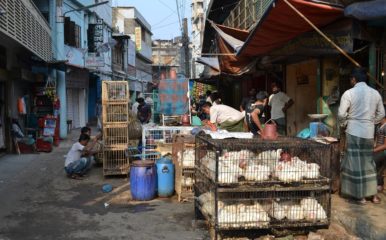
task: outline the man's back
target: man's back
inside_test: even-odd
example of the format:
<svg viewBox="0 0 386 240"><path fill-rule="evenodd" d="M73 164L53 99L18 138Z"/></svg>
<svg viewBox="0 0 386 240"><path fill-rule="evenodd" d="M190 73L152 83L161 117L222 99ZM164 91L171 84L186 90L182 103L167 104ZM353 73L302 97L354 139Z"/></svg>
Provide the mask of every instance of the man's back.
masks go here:
<svg viewBox="0 0 386 240"><path fill-rule="evenodd" d="M348 90L344 93L342 97L341 102L339 109L339 118L347 120L347 128L346 132L354 136L365 138L373 138L374 134L374 124L379 123L382 119L384 115L384 109L381 96L376 90L368 86L363 82L359 82L352 88Z"/></svg>

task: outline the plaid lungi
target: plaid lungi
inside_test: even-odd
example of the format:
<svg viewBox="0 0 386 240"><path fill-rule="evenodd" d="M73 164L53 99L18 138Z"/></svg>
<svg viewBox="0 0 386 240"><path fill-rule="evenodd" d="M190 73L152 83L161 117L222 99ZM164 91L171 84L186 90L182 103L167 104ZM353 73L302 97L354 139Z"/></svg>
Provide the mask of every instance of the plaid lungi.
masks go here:
<svg viewBox="0 0 386 240"><path fill-rule="evenodd" d="M230 132L243 132L244 130L244 119L241 120L237 122L227 121L226 121L220 124L219 125L220 129L224 129Z"/></svg>
<svg viewBox="0 0 386 240"><path fill-rule="evenodd" d="M346 153L341 164L341 194L349 196L359 199L372 196L377 193L376 185L377 187L376 171L375 164L373 158L373 139L367 139L354 136L347 134L346 137L347 146Z"/></svg>

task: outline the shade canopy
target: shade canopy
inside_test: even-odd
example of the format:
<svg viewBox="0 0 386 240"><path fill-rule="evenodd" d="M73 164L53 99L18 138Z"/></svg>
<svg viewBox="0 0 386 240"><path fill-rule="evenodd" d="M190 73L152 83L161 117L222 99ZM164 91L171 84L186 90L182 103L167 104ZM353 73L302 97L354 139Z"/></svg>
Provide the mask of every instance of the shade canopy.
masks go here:
<svg viewBox="0 0 386 240"><path fill-rule="evenodd" d="M240 56L257 56L262 55L278 47L282 46L290 40L303 33L314 29L282 0L277 0L271 4L262 19L258 22L250 33L244 44L236 54ZM287 0L291 4L312 22L315 26L320 27L328 25L343 16L343 9L323 4L300 0Z"/></svg>

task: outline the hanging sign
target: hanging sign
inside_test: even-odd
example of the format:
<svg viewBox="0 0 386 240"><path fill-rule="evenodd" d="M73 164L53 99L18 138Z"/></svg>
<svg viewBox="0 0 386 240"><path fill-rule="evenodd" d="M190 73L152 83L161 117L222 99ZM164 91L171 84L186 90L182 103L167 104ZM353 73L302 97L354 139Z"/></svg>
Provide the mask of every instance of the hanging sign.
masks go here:
<svg viewBox="0 0 386 240"><path fill-rule="evenodd" d="M135 40L136 50L139 51L142 49L141 42L142 44L142 34L141 27L135 27Z"/></svg>
<svg viewBox="0 0 386 240"><path fill-rule="evenodd" d="M103 20L98 18L97 19L95 24L89 24L88 33L88 46L89 52L97 52L97 47L103 43Z"/></svg>

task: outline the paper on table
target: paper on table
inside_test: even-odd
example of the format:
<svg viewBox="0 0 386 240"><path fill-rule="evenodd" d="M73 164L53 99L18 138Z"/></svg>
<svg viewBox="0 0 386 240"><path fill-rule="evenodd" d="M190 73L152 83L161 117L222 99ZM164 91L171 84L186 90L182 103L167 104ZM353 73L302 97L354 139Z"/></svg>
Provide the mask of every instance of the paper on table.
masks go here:
<svg viewBox="0 0 386 240"><path fill-rule="evenodd" d="M229 132L226 130L221 130L214 132L213 132L209 130L204 130L206 134L209 134L212 138L213 139L221 139L232 138L245 139L249 139L253 138L253 134L249 132Z"/></svg>

